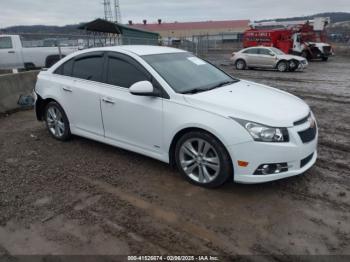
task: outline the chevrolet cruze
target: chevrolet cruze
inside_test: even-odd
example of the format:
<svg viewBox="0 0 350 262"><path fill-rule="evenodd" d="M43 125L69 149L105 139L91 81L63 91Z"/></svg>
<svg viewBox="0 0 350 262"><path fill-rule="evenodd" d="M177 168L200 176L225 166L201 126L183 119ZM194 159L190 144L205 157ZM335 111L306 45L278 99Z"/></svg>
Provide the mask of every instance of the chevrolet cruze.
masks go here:
<svg viewBox="0 0 350 262"><path fill-rule="evenodd" d="M300 99L288 93L263 85L236 79L209 63L185 51L166 47L144 46L120 46L85 50L69 55L49 69L39 74L35 90L36 94L36 112L38 120L46 122L47 129L54 138L63 141L68 140L73 135L81 136L142 154L176 166L185 178L194 184L206 187L217 187L230 180L242 183L261 183L302 174L316 162L318 133L315 118L308 105Z"/></svg>

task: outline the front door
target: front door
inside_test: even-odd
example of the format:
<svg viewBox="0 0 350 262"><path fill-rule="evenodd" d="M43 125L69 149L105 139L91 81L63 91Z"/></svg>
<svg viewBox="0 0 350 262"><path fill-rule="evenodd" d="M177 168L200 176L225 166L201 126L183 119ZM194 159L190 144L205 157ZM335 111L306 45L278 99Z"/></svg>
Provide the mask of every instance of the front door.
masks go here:
<svg viewBox="0 0 350 262"><path fill-rule="evenodd" d="M258 49L259 55L257 59L257 64L260 66L258 67L267 68L273 68L275 64L276 60L276 56L269 49L265 48L260 48Z"/></svg>
<svg viewBox="0 0 350 262"><path fill-rule="evenodd" d="M106 64L105 77L106 86L103 90L101 97L101 107L105 133L105 137L130 146L135 147L143 151L152 152L156 154L160 152L162 145L162 132L163 98L157 97L148 97L132 95L129 91L129 87L136 82L146 80L152 82L152 77L145 69L129 56L116 53L109 53Z"/></svg>

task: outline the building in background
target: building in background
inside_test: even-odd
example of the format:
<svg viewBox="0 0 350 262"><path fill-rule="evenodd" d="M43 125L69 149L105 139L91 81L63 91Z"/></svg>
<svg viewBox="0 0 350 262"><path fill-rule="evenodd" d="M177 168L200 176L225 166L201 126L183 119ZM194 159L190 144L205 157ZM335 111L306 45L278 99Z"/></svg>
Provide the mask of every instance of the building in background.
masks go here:
<svg viewBox="0 0 350 262"><path fill-rule="evenodd" d="M250 20L238 20L216 21L194 22L183 22L163 23L160 18L157 23L147 23L147 20L143 20L143 23L137 23L135 24L131 21L129 21L129 26L135 28L159 33L163 39L172 38L172 39L189 38L193 36L214 35L224 35L227 39L227 40L239 38L243 33L243 32L249 28Z"/></svg>

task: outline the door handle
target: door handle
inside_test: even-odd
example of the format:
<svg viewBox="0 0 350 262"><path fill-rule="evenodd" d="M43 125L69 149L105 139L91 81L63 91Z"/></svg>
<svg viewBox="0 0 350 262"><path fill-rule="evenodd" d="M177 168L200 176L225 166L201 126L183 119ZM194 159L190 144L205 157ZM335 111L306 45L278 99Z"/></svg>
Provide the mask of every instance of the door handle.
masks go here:
<svg viewBox="0 0 350 262"><path fill-rule="evenodd" d="M8 51L9 54L15 54L15 51Z"/></svg>
<svg viewBox="0 0 350 262"><path fill-rule="evenodd" d="M62 89L67 92L73 92L72 89L65 87L62 88Z"/></svg>
<svg viewBox="0 0 350 262"><path fill-rule="evenodd" d="M102 101L109 104L115 104L115 103L112 99L105 97L106 98L102 98Z"/></svg>

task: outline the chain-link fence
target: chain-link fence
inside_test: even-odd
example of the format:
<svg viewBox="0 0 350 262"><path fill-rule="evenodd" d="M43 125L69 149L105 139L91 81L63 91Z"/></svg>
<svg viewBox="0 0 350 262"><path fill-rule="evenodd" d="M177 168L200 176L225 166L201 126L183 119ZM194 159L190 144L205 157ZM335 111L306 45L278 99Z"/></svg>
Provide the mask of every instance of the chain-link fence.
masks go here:
<svg viewBox="0 0 350 262"><path fill-rule="evenodd" d="M31 69L50 66L53 61L55 62L59 59L75 51L96 47L127 45L156 45L173 47L183 49L202 57L206 57L210 54L228 54L243 48L243 34L239 33L230 33L211 35L196 35L188 37L174 38L145 38L129 37L117 35L101 34L32 34L24 33L20 34L20 47L23 50L2 49L0 44L0 70L6 69L19 68ZM333 36L332 40L337 43L342 43L342 47L337 50L350 50L349 43ZM16 56L20 63L15 63L9 59ZM18 48L18 45L12 45L14 47ZM17 54L9 54L15 52Z"/></svg>
<svg viewBox="0 0 350 262"><path fill-rule="evenodd" d="M164 45L171 46L186 50L196 54L200 56L205 56L211 52L227 52L227 51L231 52L238 49L242 49L242 44L243 34L239 33L224 33L226 34L206 35L196 35L189 37L184 37L176 39L171 39L163 40Z"/></svg>
<svg viewBox="0 0 350 262"><path fill-rule="evenodd" d="M212 35L201 35L172 39L167 39L128 37L120 35L100 34L96 33L92 34L59 34L23 33L15 35L12 39L5 39L4 49L0 43L0 70L4 69L21 68L30 69L50 66L59 59L75 51L96 47L127 45L156 45L173 47L183 49L191 52L199 56L205 57L209 52L231 52L242 47L242 35L237 33ZM20 43L10 43L9 41L13 42L18 38ZM0 37L0 42L4 40Z"/></svg>

